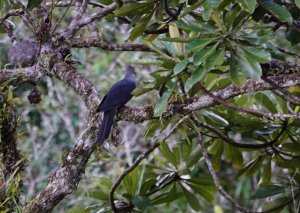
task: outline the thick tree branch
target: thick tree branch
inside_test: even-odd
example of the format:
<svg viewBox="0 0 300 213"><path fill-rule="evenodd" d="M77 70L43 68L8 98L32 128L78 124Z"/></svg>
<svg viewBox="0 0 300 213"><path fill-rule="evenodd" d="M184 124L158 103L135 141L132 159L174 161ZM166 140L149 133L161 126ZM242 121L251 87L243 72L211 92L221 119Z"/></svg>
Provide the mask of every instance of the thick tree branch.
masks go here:
<svg viewBox="0 0 300 213"><path fill-rule="evenodd" d="M300 114L296 114L278 113L269 113L271 112L257 110L245 108L243 107L237 106L231 103L229 103L219 98L213 94L208 91L204 86L200 84L201 89L203 90L205 94L207 94L217 102L222 105L231 109L245 113L251 114L256 116L263 117L270 119L279 118L283 119L288 118L295 118L300 119Z"/></svg>
<svg viewBox="0 0 300 213"><path fill-rule="evenodd" d="M63 163L59 169L55 173L51 175L50 181L44 190L33 200L25 206L24 213L37 213L42 212L44 213L51 212L54 207L66 196L71 193L76 189L78 184L85 169L88 160L91 154L95 148L95 141L98 124L99 120L99 116L94 117L96 118L91 119L86 128L81 135L69 153L66 157Z"/></svg>
<svg viewBox="0 0 300 213"><path fill-rule="evenodd" d="M164 116L171 116L177 113L183 114L187 114L192 112L198 110L216 105L218 102L213 98L206 94L200 96L191 98L187 100L186 104L179 102L174 102L169 104ZM243 94L275 89L273 86L263 80L259 80L255 81L250 79L246 82L245 86L240 88L234 85L230 85L211 94L217 97L221 100L226 100ZM133 108L125 107L119 110L118 119L123 120L138 122L142 122L153 118L153 110L154 110L152 106L146 106L142 107L137 107ZM300 84L300 75L297 73L293 74L286 74L275 76L271 76L267 78L273 81L277 85L283 88L298 85Z"/></svg>
<svg viewBox="0 0 300 213"><path fill-rule="evenodd" d="M0 83L2 83L9 80L13 80L19 83L27 81L38 82L44 75L38 66L34 66L25 68L9 69L1 69L0 72Z"/></svg>
<svg viewBox="0 0 300 213"><path fill-rule="evenodd" d="M56 63L53 67L52 72L54 76L61 80L74 90L76 94L80 96L85 102L85 103L89 110L90 110L95 113L95 110L100 101L99 98L98 93L96 89L93 84L89 81L82 75L75 70L74 68L67 64L62 62L58 63Z"/></svg>

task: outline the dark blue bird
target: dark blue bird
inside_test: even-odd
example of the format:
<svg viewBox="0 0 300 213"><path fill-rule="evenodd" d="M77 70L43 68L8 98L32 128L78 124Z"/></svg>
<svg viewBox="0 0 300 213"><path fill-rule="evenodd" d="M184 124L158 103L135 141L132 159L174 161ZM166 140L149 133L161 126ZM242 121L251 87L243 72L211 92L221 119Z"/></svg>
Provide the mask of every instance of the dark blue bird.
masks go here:
<svg viewBox="0 0 300 213"><path fill-rule="evenodd" d="M117 110L118 109L126 104L132 97L132 92L136 87L137 82L136 81L136 73L134 68L130 65L127 66L126 74L124 78L113 85L109 91L104 97L98 107L96 112L104 112L103 119L100 128L98 132L97 141L101 144L108 138L113 122L115 114Z"/></svg>

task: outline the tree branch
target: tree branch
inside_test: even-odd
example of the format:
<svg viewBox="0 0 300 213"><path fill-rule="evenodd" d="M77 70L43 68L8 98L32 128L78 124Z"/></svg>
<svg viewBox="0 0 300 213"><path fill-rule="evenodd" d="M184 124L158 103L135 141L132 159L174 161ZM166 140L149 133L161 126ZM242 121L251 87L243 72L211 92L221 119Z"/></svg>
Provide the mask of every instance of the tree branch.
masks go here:
<svg viewBox="0 0 300 213"><path fill-rule="evenodd" d="M5 81L12 80L16 81L17 83L21 83L27 81L38 82L44 75L38 66L33 66L31 67L22 68L12 69L0 69L0 83L4 83Z"/></svg>
<svg viewBox="0 0 300 213"><path fill-rule="evenodd" d="M76 93L78 95L83 99L90 112L94 113L96 108L100 101L97 90L96 89L93 84L89 81L84 76L77 72L74 68L67 64L62 62L58 62L60 63L56 63L53 67L52 72L54 76L61 80L74 90Z"/></svg>
<svg viewBox="0 0 300 213"><path fill-rule="evenodd" d="M239 210L240 212L249 213L256 213L246 209L239 204L223 189L222 185L221 185L216 173L210 160L207 152L203 145L201 144L201 140L198 144L203 155L208 168L210 173L217 188L220 194L227 200L232 204L233 204L235 208Z"/></svg>
<svg viewBox="0 0 300 213"><path fill-rule="evenodd" d="M44 213L51 212L54 207L66 196L71 193L76 189L78 184L85 169L88 160L91 154L95 148L96 134L99 121L99 115L90 120L86 128L76 142L71 150L66 157L63 163L60 167L55 173L51 175L51 178L45 189L35 198L29 203L25 206L24 213L35 213L42 212Z"/></svg>
<svg viewBox="0 0 300 213"><path fill-rule="evenodd" d="M103 8L100 8L98 12L88 17L82 17L82 19L77 20L77 19L72 22L69 28L62 33L60 37L63 38L65 38L67 40L74 36L77 31L83 27L98 19L100 19L102 18L113 11L117 8L117 3L113 3Z"/></svg>
<svg viewBox="0 0 300 213"><path fill-rule="evenodd" d="M186 104L179 102L173 102L169 104L166 111L163 116L167 117L177 113L182 114L187 114L192 112L198 110L216 105L218 102L213 98L206 94L202 94L204 95L194 97L187 99ZM275 89L273 86L263 80L259 80L255 81L250 78L243 87L238 87L234 85L230 85L211 94L217 97L221 100L226 100L243 94ZM142 122L153 118L154 107L150 106L145 106L143 107L124 107L120 109L118 115L117 115L119 120L124 120L138 122ZM300 75L297 73L293 74L286 74L275 76L271 76L267 78L282 88L298 85L300 84Z"/></svg>
<svg viewBox="0 0 300 213"><path fill-rule="evenodd" d="M221 99L210 92L201 84L200 85L200 86L204 93L208 94L209 96L215 100L220 104L228 108L245 113L251 114L256 116L268 118L270 119L279 118L283 119L288 118L293 118L300 119L300 114L296 114L278 113L274 113L263 111L255 110L237 106L233 104L227 102Z"/></svg>

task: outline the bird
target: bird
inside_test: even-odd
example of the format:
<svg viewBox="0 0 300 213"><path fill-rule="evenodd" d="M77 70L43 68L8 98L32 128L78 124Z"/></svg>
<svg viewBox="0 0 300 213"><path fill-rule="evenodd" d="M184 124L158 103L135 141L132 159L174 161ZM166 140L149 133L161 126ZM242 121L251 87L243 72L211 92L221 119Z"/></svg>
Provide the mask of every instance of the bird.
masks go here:
<svg viewBox="0 0 300 213"><path fill-rule="evenodd" d="M137 85L136 74L135 69L131 65L127 65L125 77L121 80L117 82L112 86L108 92L103 98L96 111L97 113L102 112L104 113L101 125L100 126L97 137L97 141L101 146L104 142L106 138L107 139L110 133L114 118L115 115L118 109L125 105L133 96L131 93L135 89Z"/></svg>

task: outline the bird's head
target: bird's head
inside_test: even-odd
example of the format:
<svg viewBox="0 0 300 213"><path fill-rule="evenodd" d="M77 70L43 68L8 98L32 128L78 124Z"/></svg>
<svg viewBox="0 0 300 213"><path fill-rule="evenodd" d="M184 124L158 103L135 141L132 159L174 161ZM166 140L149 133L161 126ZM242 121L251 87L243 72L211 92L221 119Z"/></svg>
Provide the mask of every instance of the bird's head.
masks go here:
<svg viewBox="0 0 300 213"><path fill-rule="evenodd" d="M137 75L137 74L133 66L129 65L127 65L126 74L127 77L131 76L129 77L134 77L134 79Z"/></svg>

